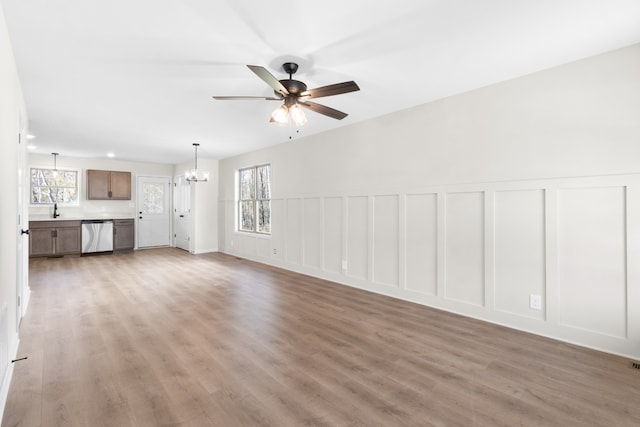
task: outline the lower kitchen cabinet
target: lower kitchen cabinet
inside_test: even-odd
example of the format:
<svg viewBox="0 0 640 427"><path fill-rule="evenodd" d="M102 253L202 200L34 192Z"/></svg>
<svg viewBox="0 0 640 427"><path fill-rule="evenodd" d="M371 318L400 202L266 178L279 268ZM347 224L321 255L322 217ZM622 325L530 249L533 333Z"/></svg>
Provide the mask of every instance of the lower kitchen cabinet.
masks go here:
<svg viewBox="0 0 640 427"><path fill-rule="evenodd" d="M57 256L77 254L81 254L81 222L74 220L58 220L56 221L31 221L29 224L29 253L31 257L46 256Z"/></svg>
<svg viewBox="0 0 640 427"><path fill-rule="evenodd" d="M114 251L122 251L133 250L135 243L134 238L135 234L134 225L134 219L114 219Z"/></svg>

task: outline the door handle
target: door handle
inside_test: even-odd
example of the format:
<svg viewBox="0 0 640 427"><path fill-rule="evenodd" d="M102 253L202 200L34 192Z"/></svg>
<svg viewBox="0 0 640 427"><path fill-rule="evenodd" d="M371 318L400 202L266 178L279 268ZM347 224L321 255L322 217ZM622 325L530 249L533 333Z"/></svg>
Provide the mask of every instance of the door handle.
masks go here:
<svg viewBox="0 0 640 427"><path fill-rule="evenodd" d="M23 228L21 231L21 235L27 234L28 235L30 234L30 230L28 229L24 230Z"/></svg>

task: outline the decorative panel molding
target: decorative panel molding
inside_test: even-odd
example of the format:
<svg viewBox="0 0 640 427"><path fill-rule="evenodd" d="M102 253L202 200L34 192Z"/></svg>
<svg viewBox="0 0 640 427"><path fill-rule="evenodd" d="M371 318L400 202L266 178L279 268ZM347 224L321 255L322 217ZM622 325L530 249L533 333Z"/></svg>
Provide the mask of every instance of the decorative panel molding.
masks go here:
<svg viewBox="0 0 640 427"><path fill-rule="evenodd" d="M225 249L233 251L237 248L234 247L235 243L235 201L226 201L224 204L224 227Z"/></svg>
<svg viewBox="0 0 640 427"><path fill-rule="evenodd" d="M545 190L515 190L513 191L499 191L495 193L494 243L495 265L495 290L494 297L496 309L522 316L543 319L546 308L545 295ZM543 302L542 310L530 309L529 298L531 294L540 296Z"/></svg>
<svg viewBox="0 0 640 427"><path fill-rule="evenodd" d="M399 198L396 194L386 196L375 196L373 199L374 208L373 223L373 279L375 283L397 287L399 283Z"/></svg>
<svg viewBox="0 0 640 427"><path fill-rule="evenodd" d="M255 237L256 252L257 256L261 258L269 258L271 253L271 241L267 238Z"/></svg>
<svg viewBox="0 0 640 427"><path fill-rule="evenodd" d="M361 194L299 197L272 200L272 235L260 238L235 231L235 203L225 201L224 216L226 250L238 255L365 289L609 352L637 358L640 339L640 279L638 230L640 225L640 175L632 175L476 183L420 188L404 193ZM530 309L529 295L540 295L542 310Z"/></svg>
<svg viewBox="0 0 640 427"><path fill-rule="evenodd" d="M306 198L304 201L304 215L303 224L304 230L303 234L304 244L304 260L303 264L308 267L319 269L322 267L322 200L319 198Z"/></svg>
<svg viewBox="0 0 640 427"><path fill-rule="evenodd" d="M445 216L445 244L446 248L445 257L445 298L480 306L484 306L484 191L483 192L449 193L446 196Z"/></svg>
<svg viewBox="0 0 640 427"><path fill-rule="evenodd" d="M347 206L348 211L347 228L347 275L359 279L367 279L368 275L368 250L369 240L368 235L369 231L368 208L368 197L364 196L356 196L352 197L348 197Z"/></svg>
<svg viewBox="0 0 640 427"><path fill-rule="evenodd" d="M286 245L286 262L297 265L301 264L302 259L301 230L302 232L301 221L301 207L302 203L301 199L286 199L286 235L285 239Z"/></svg>
<svg viewBox="0 0 640 427"><path fill-rule="evenodd" d="M437 295L438 253L438 241L437 194L410 194L406 196L405 231L405 272L406 288L412 291L432 295Z"/></svg>
<svg viewBox="0 0 640 427"><path fill-rule="evenodd" d="M600 188L581 188L561 189L558 196L559 214L558 287L560 320L561 324L605 335L623 338L627 337L627 294L626 247L626 187L602 187Z"/></svg>
<svg viewBox="0 0 640 427"><path fill-rule="evenodd" d="M285 227L285 219L286 212L284 207L286 202L282 199L271 199L271 223L272 233L270 238L271 248L270 256L274 259L279 260L284 259L284 241L286 228Z"/></svg>
<svg viewBox="0 0 640 427"><path fill-rule="evenodd" d="M324 267L326 271L337 273L342 273L342 263L343 255L342 251L343 233L343 199L340 197L329 197L324 199Z"/></svg>

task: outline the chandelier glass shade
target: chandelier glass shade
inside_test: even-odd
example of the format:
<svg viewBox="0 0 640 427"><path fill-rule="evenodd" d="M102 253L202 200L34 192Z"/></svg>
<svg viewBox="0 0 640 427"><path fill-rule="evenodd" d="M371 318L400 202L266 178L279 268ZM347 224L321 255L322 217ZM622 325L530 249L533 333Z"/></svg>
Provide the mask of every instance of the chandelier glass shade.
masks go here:
<svg viewBox="0 0 640 427"><path fill-rule="evenodd" d="M280 106L273 112L271 117L271 121L275 122L281 125L286 125L293 124L297 126L303 126L307 122L307 118L301 106L295 102L284 102L286 103Z"/></svg>
<svg viewBox="0 0 640 427"><path fill-rule="evenodd" d="M194 168L185 172L185 177L186 181L191 182L205 182L209 180L209 172L204 172L200 173L198 170L198 162L197 164L198 159L197 152L199 143L193 143L195 150L195 157Z"/></svg>

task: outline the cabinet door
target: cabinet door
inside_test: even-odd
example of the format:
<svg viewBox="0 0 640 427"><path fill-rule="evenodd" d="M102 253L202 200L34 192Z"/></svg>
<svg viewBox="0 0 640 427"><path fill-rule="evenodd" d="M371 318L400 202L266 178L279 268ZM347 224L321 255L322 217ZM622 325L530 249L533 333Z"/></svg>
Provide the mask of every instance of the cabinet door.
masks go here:
<svg viewBox="0 0 640 427"><path fill-rule="evenodd" d="M67 228L60 228L56 229L57 236L55 240L55 251L57 255L73 254L77 254L81 252L81 227L69 227Z"/></svg>
<svg viewBox="0 0 640 427"><path fill-rule="evenodd" d="M124 172L110 171L110 198L118 200L131 200L131 172Z"/></svg>
<svg viewBox="0 0 640 427"><path fill-rule="evenodd" d="M110 171L94 170L87 170L87 198L90 200L109 200L110 175Z"/></svg>
<svg viewBox="0 0 640 427"><path fill-rule="evenodd" d="M134 224L133 220L116 220L114 226L114 251L123 250L133 250L134 246Z"/></svg>
<svg viewBox="0 0 640 427"><path fill-rule="evenodd" d="M50 228L36 228L30 229L29 240L29 252L30 256L48 256L54 254L54 229Z"/></svg>

